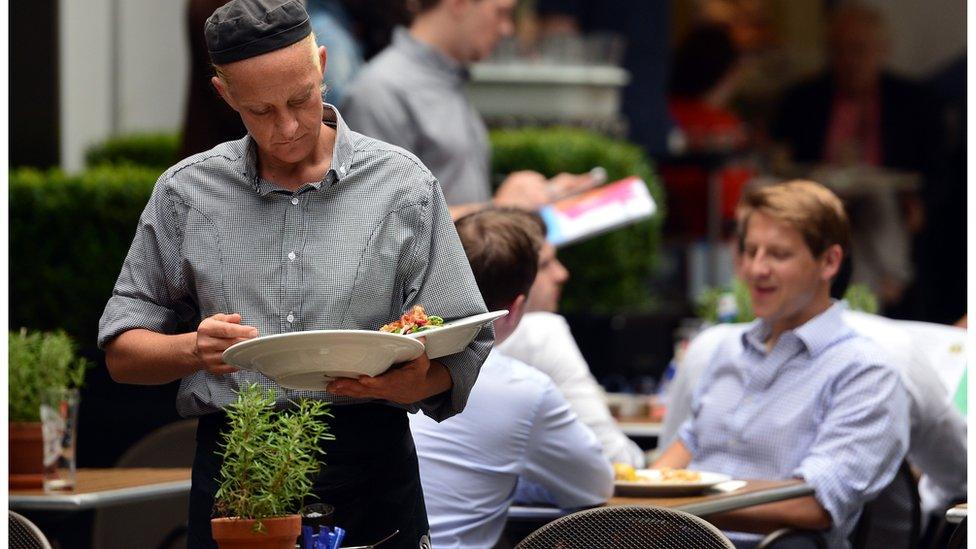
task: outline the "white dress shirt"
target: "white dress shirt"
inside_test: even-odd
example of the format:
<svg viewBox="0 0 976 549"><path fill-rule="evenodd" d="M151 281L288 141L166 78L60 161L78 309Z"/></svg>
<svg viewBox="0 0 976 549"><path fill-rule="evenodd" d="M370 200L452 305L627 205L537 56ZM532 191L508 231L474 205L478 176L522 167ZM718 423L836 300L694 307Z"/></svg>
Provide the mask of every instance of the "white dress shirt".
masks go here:
<svg viewBox="0 0 976 549"><path fill-rule="evenodd" d="M559 389L581 421L594 432L602 445L604 454L613 462L623 462L639 468L645 466L645 456L640 447L623 433L609 411L603 389L594 378L573 337L565 318L557 314L546 312L533 312L525 314L515 332L496 348L502 352L527 364L549 376Z"/></svg>
<svg viewBox="0 0 976 549"><path fill-rule="evenodd" d="M463 412L440 423L420 414L411 415L410 420L417 450L433 548L491 548L500 536L520 477L546 489L554 504L566 510L598 505L606 501L613 493L613 471L593 433L578 420L552 381L542 373L494 350L485 363Z"/></svg>

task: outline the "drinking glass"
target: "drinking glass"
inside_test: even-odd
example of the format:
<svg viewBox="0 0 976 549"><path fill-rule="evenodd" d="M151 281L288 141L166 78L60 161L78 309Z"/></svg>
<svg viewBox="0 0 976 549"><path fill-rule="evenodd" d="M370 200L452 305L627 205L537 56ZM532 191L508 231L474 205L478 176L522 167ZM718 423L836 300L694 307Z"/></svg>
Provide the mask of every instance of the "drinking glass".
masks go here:
<svg viewBox="0 0 976 549"><path fill-rule="evenodd" d="M45 491L70 490L74 488L76 471L76 446L79 393L77 389L57 388L48 388L42 392L40 410L44 449L44 460L43 483Z"/></svg>

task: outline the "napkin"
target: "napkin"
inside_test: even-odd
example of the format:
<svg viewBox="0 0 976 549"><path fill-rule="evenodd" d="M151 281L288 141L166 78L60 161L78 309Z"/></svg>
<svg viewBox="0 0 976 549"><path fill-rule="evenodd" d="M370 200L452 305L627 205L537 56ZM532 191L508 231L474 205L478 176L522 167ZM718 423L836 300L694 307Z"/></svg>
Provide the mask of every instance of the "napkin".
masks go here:
<svg viewBox="0 0 976 549"><path fill-rule="evenodd" d="M711 490L719 492L732 492L742 488L746 486L746 481L736 480L730 480L715 485L711 487Z"/></svg>

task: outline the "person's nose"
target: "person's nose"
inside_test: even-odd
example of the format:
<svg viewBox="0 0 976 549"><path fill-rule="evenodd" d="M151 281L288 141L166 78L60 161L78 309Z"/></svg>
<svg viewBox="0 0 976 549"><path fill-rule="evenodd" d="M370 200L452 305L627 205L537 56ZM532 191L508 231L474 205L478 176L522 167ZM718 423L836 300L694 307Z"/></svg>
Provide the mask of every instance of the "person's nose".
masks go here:
<svg viewBox="0 0 976 549"><path fill-rule="evenodd" d="M767 277L771 274L771 269L768 257L764 251L761 250L756 252L754 256L743 261L747 271L747 273L750 277L755 279Z"/></svg>
<svg viewBox="0 0 976 549"><path fill-rule="evenodd" d="M560 261L556 260L556 268L555 279L558 284L563 284L569 279L570 273Z"/></svg>
<svg viewBox="0 0 976 549"><path fill-rule="evenodd" d="M276 128L280 137L286 140L290 140L294 138L299 127L299 123L297 117L292 113L285 111L280 115L276 121Z"/></svg>

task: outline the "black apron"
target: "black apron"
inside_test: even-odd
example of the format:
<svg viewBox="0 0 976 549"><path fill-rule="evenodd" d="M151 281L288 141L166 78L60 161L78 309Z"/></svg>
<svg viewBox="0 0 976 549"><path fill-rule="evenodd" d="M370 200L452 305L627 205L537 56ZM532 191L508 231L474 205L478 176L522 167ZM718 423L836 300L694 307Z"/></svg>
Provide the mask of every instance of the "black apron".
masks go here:
<svg viewBox="0 0 976 549"><path fill-rule="evenodd" d="M411 435L406 411L386 405L374 404L331 406L333 417L328 419L330 430L336 440L323 443L324 464L314 482L313 489L318 498L308 498L305 503L328 503L335 507L334 524L348 531L343 546L365 545L377 542L398 529L400 533L381 545L383 549L418 549L429 536L429 528L420 480L416 450ZM221 431L225 430L227 422L224 412L200 417L197 433L197 446L193 466L189 508L188 549L217 549L211 535L210 522L215 494L217 490L221 458L216 454Z"/></svg>

